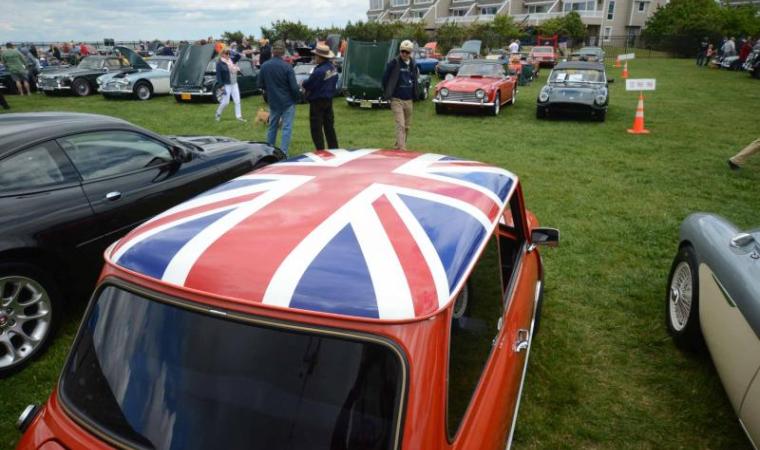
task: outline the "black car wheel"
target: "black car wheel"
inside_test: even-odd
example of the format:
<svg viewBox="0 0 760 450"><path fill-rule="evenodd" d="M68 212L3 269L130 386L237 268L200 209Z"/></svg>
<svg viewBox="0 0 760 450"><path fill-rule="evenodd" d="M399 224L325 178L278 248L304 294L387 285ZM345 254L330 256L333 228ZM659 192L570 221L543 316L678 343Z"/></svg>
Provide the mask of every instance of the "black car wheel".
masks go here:
<svg viewBox="0 0 760 450"><path fill-rule="evenodd" d="M420 96L420 100L424 100L428 99L430 86L429 85L423 87L423 91Z"/></svg>
<svg viewBox="0 0 760 450"><path fill-rule="evenodd" d="M604 122L606 119L606 110L600 110L595 113L595 117L598 122Z"/></svg>
<svg viewBox="0 0 760 450"><path fill-rule="evenodd" d="M60 313L59 308L61 301L56 284L41 269L26 263L0 263L0 377L13 373L25 366L47 346L59 320Z"/></svg>
<svg viewBox="0 0 760 450"><path fill-rule="evenodd" d="M698 350L703 342L699 318L699 284L697 259L693 247L687 244L682 246L675 257L668 278L668 289L666 295L666 322L668 331L678 347L687 350Z"/></svg>
<svg viewBox="0 0 760 450"><path fill-rule="evenodd" d="M494 100L494 104L490 111L490 114L494 116L498 116L500 112L501 104L500 98L500 94L501 93L497 92Z"/></svg>
<svg viewBox="0 0 760 450"><path fill-rule="evenodd" d="M547 117L547 113L546 109L541 107L537 107L536 112L536 118L539 119L544 119Z"/></svg>
<svg viewBox="0 0 760 450"><path fill-rule="evenodd" d="M439 103L436 103L435 106L435 112L440 115L445 114L447 111L446 107L443 105Z"/></svg>
<svg viewBox="0 0 760 450"><path fill-rule="evenodd" d="M142 81L137 83L134 87L133 91L135 96L140 100L149 100L152 95L152 87L148 82Z"/></svg>
<svg viewBox="0 0 760 450"><path fill-rule="evenodd" d="M452 324L454 329L463 329L468 315L469 317L469 286L466 282L465 284L455 300L452 313Z"/></svg>
<svg viewBox="0 0 760 450"><path fill-rule="evenodd" d="M517 87L517 83L516 82L513 88L512 97L510 101L510 105L514 105L516 103L518 91Z"/></svg>
<svg viewBox="0 0 760 450"><path fill-rule="evenodd" d="M72 91L76 96L84 97L90 95L91 91L91 87L88 81L84 79L80 78L76 79L72 82Z"/></svg>

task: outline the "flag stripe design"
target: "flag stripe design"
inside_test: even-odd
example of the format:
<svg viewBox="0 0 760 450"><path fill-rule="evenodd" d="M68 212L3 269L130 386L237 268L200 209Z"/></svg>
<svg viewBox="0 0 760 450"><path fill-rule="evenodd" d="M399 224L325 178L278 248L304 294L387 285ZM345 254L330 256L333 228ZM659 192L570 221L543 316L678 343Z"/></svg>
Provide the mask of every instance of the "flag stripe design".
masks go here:
<svg viewBox="0 0 760 450"><path fill-rule="evenodd" d="M137 228L115 245L108 256L118 266L168 283L250 304L259 304L346 316L385 320L406 320L424 317L448 306L499 220L517 184L516 177L504 169L440 155L380 150L330 150L304 154L227 182L163 213Z"/></svg>

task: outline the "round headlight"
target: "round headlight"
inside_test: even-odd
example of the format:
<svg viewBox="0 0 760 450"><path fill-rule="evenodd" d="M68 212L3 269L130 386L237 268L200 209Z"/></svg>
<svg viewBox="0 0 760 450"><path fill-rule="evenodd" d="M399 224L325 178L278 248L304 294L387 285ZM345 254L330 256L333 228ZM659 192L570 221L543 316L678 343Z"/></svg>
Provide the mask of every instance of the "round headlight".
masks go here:
<svg viewBox="0 0 760 450"><path fill-rule="evenodd" d="M548 101L549 97L549 92L545 90L542 90L539 95L539 100L540 102L544 102Z"/></svg>
<svg viewBox="0 0 760 450"><path fill-rule="evenodd" d="M479 90L476 90L475 94L478 99L483 99L485 96L485 91L481 89L477 89Z"/></svg>
<svg viewBox="0 0 760 450"><path fill-rule="evenodd" d="M449 94L449 90L446 88L442 88L440 91L441 98L442 97L447 97Z"/></svg>
<svg viewBox="0 0 760 450"><path fill-rule="evenodd" d="M604 104L606 100L606 96L602 94L596 95L595 102L600 105Z"/></svg>

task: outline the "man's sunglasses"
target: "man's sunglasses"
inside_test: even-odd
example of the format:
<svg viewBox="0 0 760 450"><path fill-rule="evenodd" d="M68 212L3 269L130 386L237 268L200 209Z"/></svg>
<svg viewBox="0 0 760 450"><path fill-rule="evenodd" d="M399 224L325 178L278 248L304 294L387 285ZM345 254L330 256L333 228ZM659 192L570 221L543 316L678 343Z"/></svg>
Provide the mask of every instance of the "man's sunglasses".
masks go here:
<svg viewBox="0 0 760 450"><path fill-rule="evenodd" d="M407 50L401 50L400 53L406 54L410 54L411 52Z"/></svg>

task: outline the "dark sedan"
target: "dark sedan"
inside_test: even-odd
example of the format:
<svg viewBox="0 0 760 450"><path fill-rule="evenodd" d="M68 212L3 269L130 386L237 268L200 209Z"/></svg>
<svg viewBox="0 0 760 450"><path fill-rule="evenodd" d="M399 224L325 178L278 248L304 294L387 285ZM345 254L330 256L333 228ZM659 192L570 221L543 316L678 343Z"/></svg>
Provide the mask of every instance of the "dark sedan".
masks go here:
<svg viewBox="0 0 760 450"><path fill-rule="evenodd" d="M102 264L102 253L111 243L151 217L216 185L283 158L282 152L265 144L212 136L192 137L171 137L161 136L118 119L96 115L64 113L0 115L0 269L0 376L18 369L45 346L62 315L62 307L67 300L90 292ZM213 220L219 212L206 211L203 220Z"/></svg>
<svg viewBox="0 0 760 450"><path fill-rule="evenodd" d="M62 92L69 92L79 96L86 96L97 92L97 85L96 81L98 77L110 71L117 71L130 67L126 61L115 56L88 56L81 61L77 66L42 72L38 78L38 88L48 95L53 93Z"/></svg>
<svg viewBox="0 0 760 450"><path fill-rule="evenodd" d="M463 62L477 58L477 53L472 52L461 49L451 49L444 59L437 64L435 71L439 78L443 79L449 76L449 78L456 76Z"/></svg>

